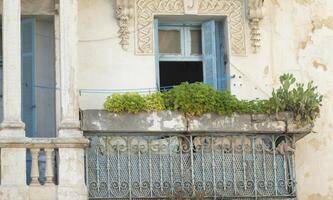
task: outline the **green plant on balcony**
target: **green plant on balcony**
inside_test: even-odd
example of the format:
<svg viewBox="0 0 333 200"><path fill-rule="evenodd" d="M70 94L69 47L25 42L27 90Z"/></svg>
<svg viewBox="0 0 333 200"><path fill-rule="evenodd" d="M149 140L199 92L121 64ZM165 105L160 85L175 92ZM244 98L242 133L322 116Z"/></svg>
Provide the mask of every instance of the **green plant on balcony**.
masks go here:
<svg viewBox="0 0 333 200"><path fill-rule="evenodd" d="M268 99L244 100L240 100L228 91L216 91L211 86L201 83L183 83L173 88L166 92L158 92L146 95L141 95L137 93L114 94L106 98L104 106L107 111L116 113L123 112L135 113L142 112L156 112L164 110L169 110L182 112L187 116L198 116L207 113L215 112L221 115L229 115L235 113L244 113L251 114L264 113L269 114L287 111L293 113L296 121L306 123L312 123L319 115L323 96L318 93L316 88L311 81L307 85L296 83L296 79L290 74L285 74L279 77L281 85L277 90L273 90L272 97Z"/></svg>

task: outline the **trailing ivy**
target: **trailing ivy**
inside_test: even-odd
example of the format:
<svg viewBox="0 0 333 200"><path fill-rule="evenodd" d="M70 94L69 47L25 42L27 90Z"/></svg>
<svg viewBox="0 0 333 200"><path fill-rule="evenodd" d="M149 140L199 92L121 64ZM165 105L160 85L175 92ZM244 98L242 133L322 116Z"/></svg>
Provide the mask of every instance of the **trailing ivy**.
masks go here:
<svg viewBox="0 0 333 200"><path fill-rule="evenodd" d="M272 92L272 98L261 100L258 99L249 101L245 100L239 100L228 91L217 91L208 85L200 83L183 83L163 93L159 92L147 95L140 95L137 93L113 94L106 99L104 106L107 111L116 113L123 112L135 113L142 112L155 112L165 110L179 111L188 116L197 116L205 113L214 112L223 115L229 115L233 113L245 113L249 114L264 113L275 113L284 111L288 111L294 113L295 119L300 122L311 123L319 116L320 108L323 97L317 91L317 87L313 86L313 82L308 83L307 85L296 83L296 79L290 74L283 74L280 78L281 87Z"/></svg>

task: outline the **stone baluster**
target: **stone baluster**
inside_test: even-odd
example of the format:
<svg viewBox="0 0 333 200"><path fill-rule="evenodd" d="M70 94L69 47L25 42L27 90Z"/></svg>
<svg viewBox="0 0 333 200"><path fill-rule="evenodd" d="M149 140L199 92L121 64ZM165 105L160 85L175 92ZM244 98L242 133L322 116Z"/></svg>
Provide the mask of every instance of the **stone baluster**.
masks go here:
<svg viewBox="0 0 333 200"><path fill-rule="evenodd" d="M47 149L47 148L43 151L45 151L46 159L45 175L46 181L45 179L45 184L49 184L53 185L54 184L53 179L54 175L53 168L53 154L54 150L52 149Z"/></svg>
<svg viewBox="0 0 333 200"><path fill-rule="evenodd" d="M30 185L39 185L39 179L38 181L39 175L39 162L38 164L39 159L39 155L40 149L38 148L32 148L34 149L30 149L32 159L31 162L31 181Z"/></svg>

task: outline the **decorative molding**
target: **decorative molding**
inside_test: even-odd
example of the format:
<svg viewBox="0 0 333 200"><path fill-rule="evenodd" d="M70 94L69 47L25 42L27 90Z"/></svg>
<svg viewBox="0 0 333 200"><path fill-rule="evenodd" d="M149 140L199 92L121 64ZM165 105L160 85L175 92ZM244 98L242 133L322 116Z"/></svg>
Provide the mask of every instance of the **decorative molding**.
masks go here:
<svg viewBox="0 0 333 200"><path fill-rule="evenodd" d="M243 13L244 9L244 5L243 0L135 0L135 15L136 37L135 41L136 45L136 53L140 55L149 55L153 54L154 34L154 28L153 21L155 15L188 15L186 14L204 15L208 16L210 15L227 16L230 33L231 49L232 54L241 56L246 54L244 15Z"/></svg>
<svg viewBox="0 0 333 200"><path fill-rule="evenodd" d="M260 26L260 22L263 18L264 17L263 12L263 6L264 0L248 0L248 12L249 24L251 31L251 39L252 43L251 45L253 48L253 52L256 53L261 46L261 37Z"/></svg>
<svg viewBox="0 0 333 200"><path fill-rule="evenodd" d="M131 0L117 0L116 14L117 20L118 18L119 30L118 32L120 40L120 44L124 50L127 50L129 45L129 40L130 36L129 25L130 20L133 16L133 8L129 2L129 1L133 1Z"/></svg>

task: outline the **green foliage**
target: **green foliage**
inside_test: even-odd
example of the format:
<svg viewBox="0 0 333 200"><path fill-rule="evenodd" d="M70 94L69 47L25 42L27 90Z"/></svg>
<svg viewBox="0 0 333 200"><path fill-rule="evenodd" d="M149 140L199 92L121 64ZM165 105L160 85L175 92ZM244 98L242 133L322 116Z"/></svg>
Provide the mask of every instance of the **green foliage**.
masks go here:
<svg viewBox="0 0 333 200"><path fill-rule="evenodd" d="M117 113L122 112L137 113L143 110L144 110L145 104L145 100L142 96L137 93L127 93L123 94L114 94L111 96L109 96L104 104L104 108L108 111Z"/></svg>
<svg viewBox="0 0 333 200"><path fill-rule="evenodd" d="M166 109L163 97L163 94L159 92L151 94L150 94L146 96L141 96L140 94L136 93L132 93L118 94L116 93L108 97L107 98L104 104L104 107L107 111L117 113L122 112L137 113L142 111L151 112L156 112L161 111Z"/></svg>
<svg viewBox="0 0 333 200"><path fill-rule="evenodd" d="M239 100L233 95L228 91L224 91L222 92L217 92L217 98L216 96L217 102L218 100L217 106L215 111L220 114L223 115L230 115L235 112L237 112L239 105Z"/></svg>
<svg viewBox="0 0 333 200"><path fill-rule="evenodd" d="M283 74L280 78L281 87L275 91L272 92L272 96L270 100L271 107L274 112L287 111L294 113L295 119L299 122L311 123L319 116L320 112L320 107L322 102L323 96L317 92L317 87L313 85L313 81L309 82L306 86L304 84L296 83L296 79L290 74Z"/></svg>
<svg viewBox="0 0 333 200"><path fill-rule="evenodd" d="M200 114L211 112L215 112L218 104L217 92L213 88L208 85L200 83L195 83L191 84L187 83L182 83L165 93L165 97L166 107L171 110L179 111L189 116L202 115Z"/></svg>
<svg viewBox="0 0 333 200"><path fill-rule="evenodd" d="M166 110L165 102L164 101L163 94L159 92L155 92L157 93L153 93L146 96L144 96L145 102L145 111L150 112L156 112L164 110Z"/></svg>
<svg viewBox="0 0 333 200"><path fill-rule="evenodd" d="M245 100L239 100L228 91L217 91L208 85L200 83L183 83L164 93L159 92L143 96L137 93L115 94L107 98L104 106L107 111L119 113L124 112L136 113L144 111L149 112L155 112L165 110L179 111L188 116L194 116L201 115L205 113L214 112L223 115L229 115L233 113L245 113L249 114L264 113L274 113L286 111L294 113L295 119L300 122L311 123L319 116L320 108L323 96L318 93L316 88L311 81L305 86L304 84L296 83L296 79L290 74L285 74L280 77L281 87L272 92L272 98L261 100L258 99L249 101Z"/></svg>

